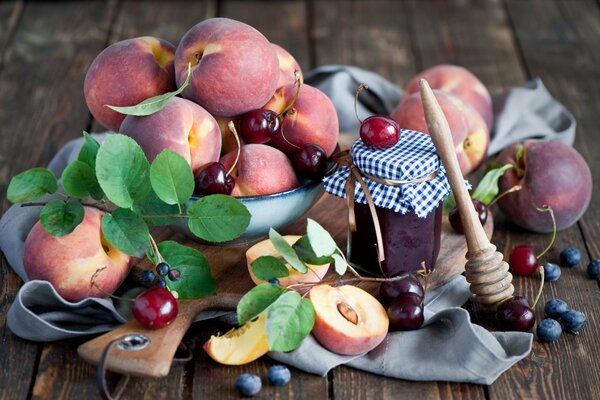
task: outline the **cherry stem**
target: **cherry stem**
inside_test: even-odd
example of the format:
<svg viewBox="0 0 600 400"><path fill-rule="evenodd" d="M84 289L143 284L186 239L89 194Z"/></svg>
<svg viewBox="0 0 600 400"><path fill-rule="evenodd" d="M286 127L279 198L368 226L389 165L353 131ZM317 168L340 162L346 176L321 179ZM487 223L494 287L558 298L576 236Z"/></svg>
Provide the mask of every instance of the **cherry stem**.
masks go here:
<svg viewBox="0 0 600 400"><path fill-rule="evenodd" d="M361 83L357 88L355 94L354 110L355 112L356 117L360 124L362 124L363 121L359 118L357 110L358 97L360 92L365 89L368 89L368 85L364 84L366 83Z"/></svg>
<svg viewBox="0 0 600 400"><path fill-rule="evenodd" d="M150 240L151 244L151 250L156 257L158 263L164 262L164 258L162 256L159 251L156 243L152 235L149 235Z"/></svg>
<svg viewBox="0 0 600 400"><path fill-rule="evenodd" d="M286 114L291 110L299 96L301 85L302 84L299 71L295 69L294 74L295 80L297 85L295 94L292 100L288 106L278 115L278 117L280 116L285 117Z"/></svg>
<svg viewBox="0 0 600 400"><path fill-rule="evenodd" d="M238 133L237 132L234 124L233 121L229 121L228 126L228 127L230 131L234 136L236 140L237 146L237 150L236 157L234 162L230 168L227 173L227 176L230 176L233 171L237 165L240 156L241 150L241 145Z"/></svg>
<svg viewBox="0 0 600 400"><path fill-rule="evenodd" d="M297 149L299 149L302 147L298 146L287 139L284 133L284 126L282 122L280 129L281 135L281 136L286 143L293 147Z"/></svg>
<svg viewBox="0 0 600 400"><path fill-rule="evenodd" d="M542 212L546 212L550 213L553 225L553 233L552 238L548 246L538 255L537 254L537 259L539 259L547 253L552 247L555 242L557 231L556 220L553 211L552 207L548 205L543 205L541 208L536 206L532 201L533 208L534 207L537 211Z"/></svg>
<svg viewBox="0 0 600 400"><path fill-rule="evenodd" d="M500 199L506 195L510 193L512 193L520 190L524 187L521 185L515 185L494 198L487 206L488 209Z"/></svg>
<svg viewBox="0 0 600 400"><path fill-rule="evenodd" d="M538 302L541 296L543 290L545 277L545 272L543 266L539 265L541 266L538 266L538 271L540 275L541 282L537 293L532 306L532 309L534 309Z"/></svg>
<svg viewBox="0 0 600 400"><path fill-rule="evenodd" d="M96 270L90 279L90 288L94 287L102 293L108 297L119 300L126 301L134 301L134 299L122 297L111 294L107 292L97 285L95 281L96 281L97 276L103 271L107 269L107 267L103 267Z"/></svg>

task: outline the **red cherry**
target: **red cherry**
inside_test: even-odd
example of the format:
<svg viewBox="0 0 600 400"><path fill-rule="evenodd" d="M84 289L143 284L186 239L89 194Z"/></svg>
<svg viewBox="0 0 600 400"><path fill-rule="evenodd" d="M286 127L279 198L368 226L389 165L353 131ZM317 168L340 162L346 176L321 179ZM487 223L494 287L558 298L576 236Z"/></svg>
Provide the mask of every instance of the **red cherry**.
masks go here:
<svg viewBox="0 0 600 400"><path fill-rule="evenodd" d="M361 122L359 133L362 140L367 146L376 149L384 149L392 147L398 142L400 134L399 126L396 121L385 115L372 115Z"/></svg>
<svg viewBox="0 0 600 400"><path fill-rule="evenodd" d="M451 226L457 233L464 234L464 230L462 222L458 208L454 207L450 212L448 216L449 220ZM477 214L482 225L483 226L487 220L487 207L481 202L472 198L472 202L475 208Z"/></svg>
<svg viewBox="0 0 600 400"><path fill-rule="evenodd" d="M422 298L414 293L405 293L401 295L391 303L387 310L388 318L389 318L390 330L395 331L415 330L421 327L424 321Z"/></svg>
<svg viewBox="0 0 600 400"><path fill-rule="evenodd" d="M154 287L144 291L134 300L132 308L133 315L141 325L151 329L157 329L165 326L171 323L177 315L178 311L178 306L175 298L168 289L161 287Z"/></svg>
<svg viewBox="0 0 600 400"><path fill-rule="evenodd" d="M326 172L327 168L327 156L323 148L316 144L305 144L291 156L291 159L294 169L298 175L304 178L316 180L322 179Z"/></svg>
<svg viewBox="0 0 600 400"><path fill-rule="evenodd" d="M512 250L509 257L509 265L511 271L518 275L525 276L529 276L533 274L538 267L537 258L534 251L530 246L524 245L519 245Z"/></svg>
<svg viewBox="0 0 600 400"><path fill-rule="evenodd" d="M230 195L235 185L234 179L229 175L227 175L227 171L223 165L217 162L212 162L205 165L197 174L195 180L195 192L199 195L223 194Z"/></svg>
<svg viewBox="0 0 600 400"><path fill-rule="evenodd" d="M508 331L520 331L525 332L530 330L535 324L536 318L534 312L523 298L509 298L500 305L497 311L497 315L501 329Z"/></svg>
<svg viewBox="0 0 600 400"><path fill-rule="evenodd" d="M424 289L420 282L416 277L412 275L399 280L383 282L380 287L380 296L383 303L390 303L404 293L414 293L422 299L424 296Z"/></svg>
<svg viewBox="0 0 600 400"><path fill-rule="evenodd" d="M246 143L261 144L269 142L278 132L280 128L280 121L277 114L273 111L265 109L255 109L244 114L241 119L240 130L240 134Z"/></svg>

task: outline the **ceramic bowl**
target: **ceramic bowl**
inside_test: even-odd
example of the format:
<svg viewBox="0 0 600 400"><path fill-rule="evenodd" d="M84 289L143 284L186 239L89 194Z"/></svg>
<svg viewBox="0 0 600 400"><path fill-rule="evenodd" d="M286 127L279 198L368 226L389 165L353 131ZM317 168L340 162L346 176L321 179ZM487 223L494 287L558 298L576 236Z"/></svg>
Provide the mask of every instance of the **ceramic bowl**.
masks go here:
<svg viewBox="0 0 600 400"><path fill-rule="evenodd" d="M240 197L236 198L246 206L251 215L251 219L248 227L244 234L236 239L228 242L220 243L211 243L202 241L190 232L185 219L181 219L174 224L174 228L193 239L206 244L219 245L241 245L254 242L266 236L271 228L278 229L290 224L295 221L307 211L320 199L324 192L322 181L306 181L302 186L285 192L262 196ZM191 197L190 202L199 199L196 197Z"/></svg>

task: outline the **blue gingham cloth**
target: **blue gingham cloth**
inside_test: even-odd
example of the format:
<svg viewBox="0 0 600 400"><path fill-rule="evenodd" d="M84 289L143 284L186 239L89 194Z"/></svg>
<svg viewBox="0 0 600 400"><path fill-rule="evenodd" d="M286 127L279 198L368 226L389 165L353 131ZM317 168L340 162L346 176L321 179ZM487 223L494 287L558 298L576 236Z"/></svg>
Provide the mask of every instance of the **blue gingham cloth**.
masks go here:
<svg viewBox="0 0 600 400"><path fill-rule="evenodd" d="M450 192L450 188L445 172L430 136L420 132L401 129L399 142L393 147L382 150L375 150L368 147L359 139L353 145L351 151L353 162L361 172L380 178L390 180L407 181L414 180L428 176L437 170L437 174L433 179L420 183L389 186L371 180L363 175L364 180L376 206L389 209L402 214L412 211L419 217L424 218L439 205ZM326 191L339 197L346 198L345 185L350 173L349 167L342 167L335 173L325 178L323 183ZM367 204L366 196L358 182L355 186L355 202Z"/></svg>

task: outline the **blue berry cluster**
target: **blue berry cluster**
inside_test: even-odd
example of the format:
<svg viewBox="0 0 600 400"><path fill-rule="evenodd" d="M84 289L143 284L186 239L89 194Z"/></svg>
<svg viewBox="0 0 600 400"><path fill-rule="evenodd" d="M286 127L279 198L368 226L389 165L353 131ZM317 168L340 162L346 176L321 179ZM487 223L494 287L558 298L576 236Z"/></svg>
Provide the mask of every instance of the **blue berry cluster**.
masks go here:
<svg viewBox="0 0 600 400"><path fill-rule="evenodd" d="M544 309L546 318L539 323L536 330L537 336L540 341L550 342L558 340L562 333L563 329L573 333L577 333L587 324L587 319L584 313L578 310L569 308L568 304L564 301L560 299L551 299L546 304Z"/></svg>
<svg viewBox="0 0 600 400"><path fill-rule="evenodd" d="M254 374L244 373L237 378L235 385L236 388L241 395L247 397L252 397L259 393L262 387L262 383L260 377ZM291 374L290 370L285 365L272 365L268 370L267 375L267 379L272 386L283 386L290 382Z"/></svg>
<svg viewBox="0 0 600 400"><path fill-rule="evenodd" d="M572 268L582 263L582 255L579 249L573 247L569 247L560 252L560 264L565 267ZM543 265L544 271L544 277L545 281L554 282L560 278L561 272L559 265L552 263L547 263ZM587 267L587 274L591 279L600 280L600 259L595 259L590 262Z"/></svg>
<svg viewBox="0 0 600 400"><path fill-rule="evenodd" d="M180 278L180 274L179 270L171 268L168 263L164 262L159 262L155 268L156 274L158 275L158 279L156 279L155 271L149 270L145 270L142 274L142 281L147 284L155 283L158 287L166 287L165 275L170 281L176 281Z"/></svg>

